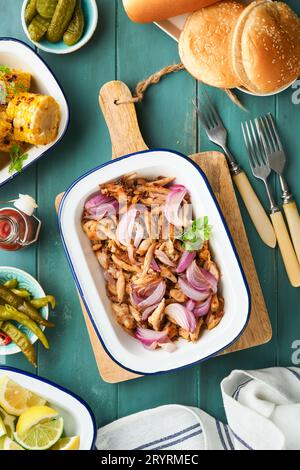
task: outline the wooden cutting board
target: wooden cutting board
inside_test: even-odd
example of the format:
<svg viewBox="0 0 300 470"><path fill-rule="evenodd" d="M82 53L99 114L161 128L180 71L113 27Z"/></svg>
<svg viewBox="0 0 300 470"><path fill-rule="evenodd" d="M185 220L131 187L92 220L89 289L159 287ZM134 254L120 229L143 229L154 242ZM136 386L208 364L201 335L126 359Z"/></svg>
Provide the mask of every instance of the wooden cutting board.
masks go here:
<svg viewBox="0 0 300 470"><path fill-rule="evenodd" d="M249 324L241 337L229 348L223 354L240 350L263 344L269 341L273 335L269 317L259 282L250 248L227 164L224 155L218 152L212 151L193 155L190 157L200 166L207 176L226 220L247 278L251 294L252 306ZM116 105L116 101L125 101L132 98L131 92L125 84L118 81L106 83L100 91L99 102L110 133L112 144L112 154L113 158L148 149L140 132L134 104L130 103ZM100 375L104 381L111 383L117 383L136 378L139 376L124 370L113 361L104 350L98 338L81 299L80 300L81 305ZM58 210L63 193L56 197L55 205Z"/></svg>

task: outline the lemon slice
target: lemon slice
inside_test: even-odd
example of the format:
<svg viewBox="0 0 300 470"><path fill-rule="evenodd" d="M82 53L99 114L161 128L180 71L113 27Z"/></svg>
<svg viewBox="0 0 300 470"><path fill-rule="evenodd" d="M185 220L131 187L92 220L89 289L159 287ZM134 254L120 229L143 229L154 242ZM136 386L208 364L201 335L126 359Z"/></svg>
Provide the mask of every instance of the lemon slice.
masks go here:
<svg viewBox="0 0 300 470"><path fill-rule="evenodd" d="M59 439L62 435L64 423L63 422L63 418L60 418L39 423L32 427L28 430L20 434L16 432L14 433L14 437L17 442L23 447L28 450L46 450L53 446Z"/></svg>
<svg viewBox="0 0 300 470"><path fill-rule="evenodd" d="M73 436L75 437L62 438L57 441L57 443L49 450L53 450L57 451L60 450L65 451L69 450L72 451L79 450L80 444L80 436Z"/></svg>
<svg viewBox="0 0 300 470"><path fill-rule="evenodd" d="M4 424L6 429L6 433L8 437L12 438L15 431L15 425L16 417L14 416L12 416L6 413L3 408L0 407L0 417L2 420Z"/></svg>
<svg viewBox="0 0 300 470"><path fill-rule="evenodd" d="M4 436L0 438L0 450L7 450L5 451L13 450L11 451L18 450L16 451L24 450L24 449L11 439L7 436Z"/></svg>
<svg viewBox="0 0 300 470"><path fill-rule="evenodd" d="M1 437L7 434L5 425L1 417L0 418L0 437Z"/></svg>
<svg viewBox="0 0 300 470"><path fill-rule="evenodd" d="M15 416L19 416L27 410L28 408L39 405L45 405L46 400L42 398L30 391L16 383L10 379L6 375L0 379L0 405L6 412Z"/></svg>
<svg viewBox="0 0 300 470"><path fill-rule="evenodd" d="M59 415L57 411L47 406L35 406L30 408L20 416L17 424L16 431L18 434L22 434L27 431L34 426L40 423L48 421L52 419L58 418Z"/></svg>

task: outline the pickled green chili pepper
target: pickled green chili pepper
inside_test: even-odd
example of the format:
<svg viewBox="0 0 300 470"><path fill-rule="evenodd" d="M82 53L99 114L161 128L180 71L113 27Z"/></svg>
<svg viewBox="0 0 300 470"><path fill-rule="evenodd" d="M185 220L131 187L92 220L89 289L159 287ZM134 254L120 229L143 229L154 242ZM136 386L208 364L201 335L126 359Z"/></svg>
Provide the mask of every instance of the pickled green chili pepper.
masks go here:
<svg viewBox="0 0 300 470"><path fill-rule="evenodd" d="M56 301L54 296L48 295L48 296L41 298L32 299L30 303L38 310L48 305L49 302L53 310L54 308L55 310Z"/></svg>
<svg viewBox="0 0 300 470"><path fill-rule="evenodd" d="M58 4L58 0L37 0L36 7L37 10L40 16L47 19L52 19L53 16L57 5Z"/></svg>
<svg viewBox="0 0 300 470"><path fill-rule="evenodd" d="M47 32L47 37L48 41L55 43L60 41L63 37L63 35L67 28L72 18L73 14L76 4L76 0L59 0Z"/></svg>
<svg viewBox="0 0 300 470"><path fill-rule="evenodd" d="M22 298L29 299L30 299L31 295L26 289L11 289L12 292L16 295Z"/></svg>
<svg viewBox="0 0 300 470"><path fill-rule="evenodd" d="M36 357L34 348L27 336L17 328L13 324L8 321L0 322L0 329L9 336L20 349L30 363L37 367Z"/></svg>
<svg viewBox="0 0 300 470"><path fill-rule="evenodd" d="M46 349L49 349L48 341L46 337L42 331L35 322L31 320L28 316L20 312L10 305L6 305L4 306L0 306L0 320L4 321L8 321L12 320L20 323L32 331L38 338L42 343Z"/></svg>
<svg viewBox="0 0 300 470"><path fill-rule="evenodd" d="M36 42L39 42L43 37L47 31L48 28L50 24L51 19L46 19L40 16L41 15L36 15L33 19L28 27L28 31L31 39Z"/></svg>
<svg viewBox="0 0 300 470"><path fill-rule="evenodd" d="M83 32L84 26L84 17L81 4L81 0L77 0L77 1L74 13L70 23L65 33L64 32L63 40L66 45L71 46L77 43L81 37Z"/></svg>
<svg viewBox="0 0 300 470"><path fill-rule="evenodd" d="M36 14L36 6L37 0L29 0L26 7L25 12L25 18L26 24L29 24L32 20Z"/></svg>
<svg viewBox="0 0 300 470"><path fill-rule="evenodd" d="M9 289L12 289L17 288L18 284L18 283L17 279L11 279L7 281L3 284L3 285Z"/></svg>
<svg viewBox="0 0 300 470"><path fill-rule="evenodd" d="M0 297L6 304L10 305L16 309L20 312L26 314L29 318L33 320L37 323L49 328L54 327L54 324L48 321L41 317L41 316L33 305L28 301L18 296L6 287L0 284Z"/></svg>

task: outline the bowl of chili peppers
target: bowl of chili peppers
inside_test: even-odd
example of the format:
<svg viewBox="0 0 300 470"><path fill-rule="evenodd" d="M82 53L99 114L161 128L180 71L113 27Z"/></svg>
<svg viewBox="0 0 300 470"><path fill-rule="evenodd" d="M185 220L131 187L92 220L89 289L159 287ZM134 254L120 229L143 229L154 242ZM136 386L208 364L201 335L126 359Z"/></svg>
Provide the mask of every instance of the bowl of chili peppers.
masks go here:
<svg viewBox="0 0 300 470"><path fill-rule="evenodd" d="M48 320L49 316L49 304L53 310L55 307L55 298L50 295L46 295L43 289L36 279L29 274L15 267L0 267L0 355L10 355L22 352L31 364L35 367L37 366L35 351L33 344L38 340L42 343L45 348L49 350L49 344L44 332L45 328L51 328L55 325Z"/></svg>

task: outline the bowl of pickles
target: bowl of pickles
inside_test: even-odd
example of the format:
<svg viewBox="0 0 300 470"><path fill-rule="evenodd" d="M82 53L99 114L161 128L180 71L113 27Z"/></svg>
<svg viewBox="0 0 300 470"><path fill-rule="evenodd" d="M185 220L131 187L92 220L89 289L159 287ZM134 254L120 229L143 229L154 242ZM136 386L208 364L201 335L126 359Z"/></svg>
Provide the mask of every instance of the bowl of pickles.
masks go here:
<svg viewBox="0 0 300 470"><path fill-rule="evenodd" d="M22 26L26 35L31 42L40 49L44 51L56 54L67 54L78 50L88 43L96 29L98 21L98 9L96 0L24 0L21 13Z"/></svg>
<svg viewBox="0 0 300 470"><path fill-rule="evenodd" d="M55 308L55 298L50 295L46 295L39 283L29 274L17 268L11 267L0 267L0 355L11 355L21 352L34 367L37 367L37 361L33 344L39 340L45 349L49 349L49 344L46 336L44 332L45 328L53 328L54 324L49 319L49 310Z"/></svg>

